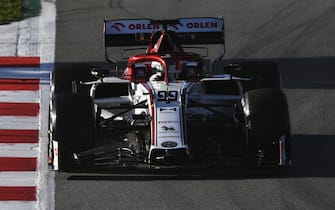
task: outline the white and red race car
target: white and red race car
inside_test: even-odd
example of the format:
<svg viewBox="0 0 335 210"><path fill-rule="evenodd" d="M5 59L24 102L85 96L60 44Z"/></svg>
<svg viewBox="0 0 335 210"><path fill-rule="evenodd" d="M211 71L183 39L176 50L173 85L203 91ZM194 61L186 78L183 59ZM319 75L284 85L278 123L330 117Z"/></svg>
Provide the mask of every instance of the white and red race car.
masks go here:
<svg viewBox="0 0 335 210"><path fill-rule="evenodd" d="M249 164L260 166L269 165L274 166L291 164L291 140L289 115L286 97L280 87L280 75L276 64L267 62L248 62L228 65L221 69L219 74L208 74L208 69L221 60L224 53L224 22L222 18L200 18L185 18L169 20L152 20L146 19L105 21L104 35L107 60L118 65L118 61L110 56L110 48L131 47L122 49L122 55L133 51L144 50L141 54L130 56L122 74L114 76L118 70L102 69L93 69L92 74L96 79L88 81L73 80L71 91L66 93L57 93L54 87L58 84L52 81L50 107L50 147L49 154L50 166L56 170L72 170L78 167L84 168L109 167L142 166L146 167L212 165ZM213 45L220 45L220 56L209 61L204 59Z"/></svg>

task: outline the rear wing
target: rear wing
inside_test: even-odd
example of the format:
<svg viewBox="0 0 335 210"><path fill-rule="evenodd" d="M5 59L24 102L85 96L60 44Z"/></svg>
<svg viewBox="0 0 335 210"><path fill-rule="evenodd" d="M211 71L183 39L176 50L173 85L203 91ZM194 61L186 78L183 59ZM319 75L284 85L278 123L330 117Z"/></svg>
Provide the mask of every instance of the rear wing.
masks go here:
<svg viewBox="0 0 335 210"><path fill-rule="evenodd" d="M104 38L105 48L111 47L134 46L148 46L151 36L154 32L166 29L176 32L180 40L182 45L202 45L209 44L222 45L223 52L224 54L224 46L225 42L224 31L224 22L223 18L203 17L196 18L184 18L168 20L135 19L104 20Z"/></svg>

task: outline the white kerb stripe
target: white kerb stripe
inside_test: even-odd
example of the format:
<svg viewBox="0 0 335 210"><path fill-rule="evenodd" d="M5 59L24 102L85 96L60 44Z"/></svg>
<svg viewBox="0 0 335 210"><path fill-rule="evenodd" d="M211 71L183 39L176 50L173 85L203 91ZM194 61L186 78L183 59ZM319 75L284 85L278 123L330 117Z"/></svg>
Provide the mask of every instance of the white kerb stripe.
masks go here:
<svg viewBox="0 0 335 210"><path fill-rule="evenodd" d="M0 143L0 157L24 157L31 158L38 157L38 143L17 143L10 144L4 143Z"/></svg>
<svg viewBox="0 0 335 210"><path fill-rule="evenodd" d="M36 184L36 180L37 172L33 171L25 172L20 172L0 172L0 186L35 186Z"/></svg>
<svg viewBox="0 0 335 210"><path fill-rule="evenodd" d="M0 129L21 129L26 130L30 129L37 130L39 129L39 117L37 116L29 117L31 116L0 116Z"/></svg>
<svg viewBox="0 0 335 210"><path fill-rule="evenodd" d="M0 201L0 209L3 210L36 210L37 208L37 202L35 201Z"/></svg>
<svg viewBox="0 0 335 210"><path fill-rule="evenodd" d="M40 91L28 91L20 90L14 91L0 90L0 102L12 102L31 103L38 103L40 99L39 92Z"/></svg>

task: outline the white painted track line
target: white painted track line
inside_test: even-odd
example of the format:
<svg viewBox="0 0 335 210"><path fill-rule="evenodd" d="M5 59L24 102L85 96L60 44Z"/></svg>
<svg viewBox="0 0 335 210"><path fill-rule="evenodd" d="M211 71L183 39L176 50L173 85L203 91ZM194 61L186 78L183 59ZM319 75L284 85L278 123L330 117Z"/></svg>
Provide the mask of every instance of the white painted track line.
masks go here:
<svg viewBox="0 0 335 210"><path fill-rule="evenodd" d="M40 89L41 96L40 101L41 106L40 109L40 124L39 155L38 166L37 203L38 209L47 209L51 210L55 209L55 184L54 180L55 174L53 171L49 171L47 163L48 157L47 158L48 144L48 113L50 78L49 73L53 70L55 59L55 48L56 26L56 0L41 1L42 9L40 18L39 35L41 64L40 69L40 76L41 80Z"/></svg>

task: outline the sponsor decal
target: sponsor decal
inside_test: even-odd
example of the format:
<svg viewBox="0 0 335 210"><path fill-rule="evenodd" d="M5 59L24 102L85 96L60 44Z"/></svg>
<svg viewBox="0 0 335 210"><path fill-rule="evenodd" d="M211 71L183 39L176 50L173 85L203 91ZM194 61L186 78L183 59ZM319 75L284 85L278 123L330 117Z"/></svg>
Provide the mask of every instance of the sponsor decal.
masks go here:
<svg viewBox="0 0 335 210"><path fill-rule="evenodd" d="M166 141L162 143L161 146L164 147L172 148L177 146L178 145L177 142L171 141Z"/></svg>
<svg viewBox="0 0 335 210"><path fill-rule="evenodd" d="M160 128L164 131L169 131L173 132L177 130L173 127L163 126Z"/></svg>
<svg viewBox="0 0 335 210"><path fill-rule="evenodd" d="M165 121L158 121L158 124L173 124L171 123L175 124L180 122L176 120L167 120Z"/></svg>
<svg viewBox="0 0 335 210"><path fill-rule="evenodd" d="M129 24L128 27L129 30L159 30L160 28L160 26L158 25L156 25L148 23L149 24Z"/></svg>
<svg viewBox="0 0 335 210"><path fill-rule="evenodd" d="M116 29L117 31L121 31L121 29L126 27L123 23L119 22L115 22L111 27L112 29Z"/></svg>
<svg viewBox="0 0 335 210"><path fill-rule="evenodd" d="M197 29L204 28L202 29L218 28L218 22L190 22L186 24L186 27L189 29Z"/></svg>
<svg viewBox="0 0 335 210"><path fill-rule="evenodd" d="M159 108L160 112L175 112L178 110L175 108L160 108L160 110Z"/></svg>
<svg viewBox="0 0 335 210"><path fill-rule="evenodd" d="M162 30L162 26L157 24L151 24L151 20L145 19L138 19L136 20L112 20L107 22L106 29L106 34L123 34L146 33L151 33L155 31ZM179 24L168 24L168 29L171 30L182 33L193 32L218 32L222 31L223 27L223 23L222 19L214 18L183 18L179 20Z"/></svg>
<svg viewBox="0 0 335 210"><path fill-rule="evenodd" d="M172 138L176 139L181 137L177 135L178 136L162 136L158 137L161 139L166 138L164 139L168 138Z"/></svg>

